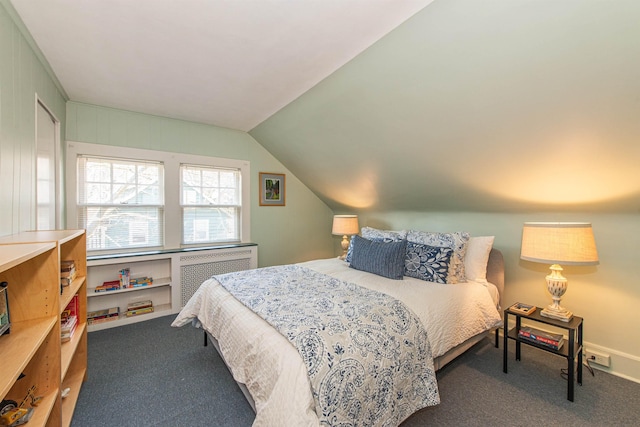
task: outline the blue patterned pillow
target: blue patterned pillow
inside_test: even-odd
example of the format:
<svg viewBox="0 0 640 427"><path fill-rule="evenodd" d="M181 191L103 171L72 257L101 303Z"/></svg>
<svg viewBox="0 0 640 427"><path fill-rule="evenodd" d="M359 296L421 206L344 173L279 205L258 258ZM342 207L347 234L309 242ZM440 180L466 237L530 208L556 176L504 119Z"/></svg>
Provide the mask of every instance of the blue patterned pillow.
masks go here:
<svg viewBox="0 0 640 427"><path fill-rule="evenodd" d="M349 247L348 248L346 258L345 256L345 261L348 263L352 262L351 261L353 250L353 242L355 235L352 235L350 239Z"/></svg>
<svg viewBox="0 0 640 427"><path fill-rule="evenodd" d="M350 267L359 270L368 272L395 280L401 280L404 275L406 251L406 239L399 242L379 242L368 240L355 234L352 239L353 246L352 257Z"/></svg>
<svg viewBox="0 0 640 427"><path fill-rule="evenodd" d="M415 243L424 244L435 247L444 247L452 249L453 253L449 265L449 273L447 277L447 283L453 284L467 281L464 266L464 260L468 243L470 236L467 232L442 233L436 232L429 232L410 230L407 236L407 241Z"/></svg>
<svg viewBox="0 0 640 427"><path fill-rule="evenodd" d="M379 242L398 242L406 239L408 231L404 230L397 231L389 230L381 230L370 227L362 227L361 232L362 237L368 240ZM347 262L351 262L352 253L353 249L353 236L352 236L345 260Z"/></svg>
<svg viewBox="0 0 640 427"><path fill-rule="evenodd" d="M435 247L418 243L408 242L406 247L405 270L405 275L411 277L432 282L446 284L449 270L449 265L451 257L453 253L453 249L445 247Z"/></svg>

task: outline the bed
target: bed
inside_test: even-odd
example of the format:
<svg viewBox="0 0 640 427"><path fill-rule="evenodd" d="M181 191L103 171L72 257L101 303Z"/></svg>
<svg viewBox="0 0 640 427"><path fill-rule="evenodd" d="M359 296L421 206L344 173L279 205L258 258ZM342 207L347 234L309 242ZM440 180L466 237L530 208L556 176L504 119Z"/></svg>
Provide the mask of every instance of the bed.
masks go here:
<svg viewBox="0 0 640 427"><path fill-rule="evenodd" d="M502 324L498 308L504 287L504 271L502 253L490 247L492 243L483 242L479 264L484 270L473 279L448 283L429 282L419 278L403 276L402 281L352 267L358 260L357 251L349 263L339 259L327 259L216 276L204 282L177 316L172 325L178 327L191 323L204 330L220 354L256 413L254 426L397 425L417 410L440 403L434 373L495 330ZM380 298L387 303L381 315L371 315L368 302L365 315L381 323L391 321L391 327L410 334L377 339L377 325L362 326L363 333L354 334L352 325L336 332L333 317L321 320L300 317L296 322L329 325L323 339L330 340L316 347L316 327L292 325L298 306L304 305L304 295L297 296L291 303L292 286L308 288L309 284L296 284L308 278L328 287L331 301L321 297L321 310L347 300L346 307L361 307L342 292L357 291L367 302ZM366 359L343 366L331 366L332 371L323 373L322 381L317 380L317 360L329 358L331 365L337 354L343 355L345 346L353 351L340 362L350 361L353 354ZM407 233L392 239L369 236L371 242L406 241ZM338 332L356 335L356 344L344 345ZM395 362L385 365L384 352L395 353ZM288 283L280 295L274 290L279 282ZM254 292L270 293L275 301L265 302L263 296ZM366 389L364 397L354 397L354 388ZM349 324L359 326L363 319L354 317ZM405 348L415 347L415 353L405 357ZM375 385L364 383L368 377L375 378ZM466 247L471 257L473 244ZM451 269L452 261L445 266L450 274ZM421 342L423 327L426 346ZM373 341L380 345L379 349L371 346ZM270 312L274 318L261 317ZM392 313L400 313L395 321ZM453 249L448 254L453 258Z"/></svg>

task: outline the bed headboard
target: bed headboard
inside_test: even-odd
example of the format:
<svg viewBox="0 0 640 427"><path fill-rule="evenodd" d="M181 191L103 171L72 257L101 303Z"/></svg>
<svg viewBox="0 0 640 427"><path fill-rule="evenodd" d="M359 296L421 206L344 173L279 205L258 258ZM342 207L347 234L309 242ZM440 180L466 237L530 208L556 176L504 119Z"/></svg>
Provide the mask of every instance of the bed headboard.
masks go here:
<svg viewBox="0 0 640 427"><path fill-rule="evenodd" d="M492 248L489 257L487 265L487 281L491 282L497 287L501 298L504 291L504 261L502 253L498 249Z"/></svg>

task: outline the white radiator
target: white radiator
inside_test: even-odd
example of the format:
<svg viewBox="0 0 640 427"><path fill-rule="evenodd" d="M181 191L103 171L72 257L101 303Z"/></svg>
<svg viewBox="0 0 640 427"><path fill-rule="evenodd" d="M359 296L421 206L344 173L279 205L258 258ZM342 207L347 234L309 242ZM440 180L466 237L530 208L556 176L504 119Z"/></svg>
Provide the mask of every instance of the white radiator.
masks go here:
<svg viewBox="0 0 640 427"><path fill-rule="evenodd" d="M181 307L183 307L203 282L211 277L215 275L250 269L257 267L257 246L249 246L251 247L229 248L201 251L180 254L176 260L178 264L180 272Z"/></svg>

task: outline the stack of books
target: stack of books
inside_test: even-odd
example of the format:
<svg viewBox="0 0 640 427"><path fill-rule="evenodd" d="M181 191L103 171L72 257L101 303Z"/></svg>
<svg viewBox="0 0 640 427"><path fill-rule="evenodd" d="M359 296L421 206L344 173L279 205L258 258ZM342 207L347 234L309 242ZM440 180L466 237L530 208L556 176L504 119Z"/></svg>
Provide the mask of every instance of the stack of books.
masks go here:
<svg viewBox="0 0 640 427"><path fill-rule="evenodd" d="M73 260L64 260L60 261L60 273L61 281L61 285L64 287L70 285L73 280L74 280L76 276L76 272L75 263Z"/></svg>
<svg viewBox="0 0 640 427"><path fill-rule="evenodd" d="M115 280L113 281L109 281L103 282L103 284L99 286L97 286L94 290L94 292L105 292L109 291L118 290L120 289L120 282L119 280Z"/></svg>
<svg viewBox="0 0 640 427"><path fill-rule="evenodd" d="M127 308L126 317L130 317L150 313L154 311L153 304L151 300L144 300L146 301L134 302L128 304Z"/></svg>
<svg viewBox="0 0 640 427"><path fill-rule="evenodd" d="M78 322L78 296L79 295L75 294L61 315L61 341L64 342L70 341L73 336L77 326Z"/></svg>
<svg viewBox="0 0 640 427"><path fill-rule="evenodd" d="M518 333L519 337L535 343L555 350L559 350L562 346L564 342L564 337L560 334L556 334L544 331L529 327L521 327Z"/></svg>
<svg viewBox="0 0 640 427"><path fill-rule="evenodd" d="M106 309L89 312L87 314L87 324L96 324L105 322L118 320L120 312L119 307L114 307Z"/></svg>
<svg viewBox="0 0 640 427"><path fill-rule="evenodd" d="M153 280L151 277L147 277L145 276L146 277L134 278L130 279L129 283L131 288L132 287L136 287L149 286L153 284Z"/></svg>

